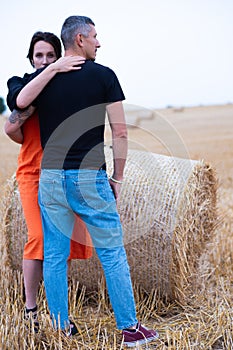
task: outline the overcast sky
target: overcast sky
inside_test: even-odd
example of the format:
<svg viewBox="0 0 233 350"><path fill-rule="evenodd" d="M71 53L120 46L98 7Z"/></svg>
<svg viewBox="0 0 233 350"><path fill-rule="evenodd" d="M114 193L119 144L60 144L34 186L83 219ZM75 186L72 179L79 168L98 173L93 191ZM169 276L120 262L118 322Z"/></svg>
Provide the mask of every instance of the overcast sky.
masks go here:
<svg viewBox="0 0 233 350"><path fill-rule="evenodd" d="M21 75L25 72L32 72L32 68L26 58L30 39L34 32L38 30L55 32L59 37L61 27L66 17L77 14L89 16L95 23L101 47L98 51L96 61L110 67L116 72L126 96L127 103L150 108L162 108L168 105L181 106L188 106L216 104L225 104L233 101L233 0L119 0L115 1L107 0L43 0L39 1L27 0L2 1L1 6L0 34L1 38L0 79L0 96L6 97L7 90L6 85L7 79L13 75Z"/></svg>

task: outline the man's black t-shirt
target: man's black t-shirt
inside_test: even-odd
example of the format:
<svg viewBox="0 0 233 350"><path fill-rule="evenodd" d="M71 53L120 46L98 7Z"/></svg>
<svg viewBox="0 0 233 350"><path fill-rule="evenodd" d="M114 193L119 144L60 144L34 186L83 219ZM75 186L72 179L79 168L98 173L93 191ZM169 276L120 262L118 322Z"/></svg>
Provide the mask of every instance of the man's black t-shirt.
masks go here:
<svg viewBox="0 0 233 350"><path fill-rule="evenodd" d="M44 150L44 154L42 164L42 168L70 169L85 168L99 168L105 166L104 147L104 131L106 108L106 104L124 100L124 95L118 80L114 72L108 68L89 60L87 60L82 66L81 70L58 74L49 82L33 104L37 107L40 123L41 143ZM36 72L33 77L40 72Z"/></svg>

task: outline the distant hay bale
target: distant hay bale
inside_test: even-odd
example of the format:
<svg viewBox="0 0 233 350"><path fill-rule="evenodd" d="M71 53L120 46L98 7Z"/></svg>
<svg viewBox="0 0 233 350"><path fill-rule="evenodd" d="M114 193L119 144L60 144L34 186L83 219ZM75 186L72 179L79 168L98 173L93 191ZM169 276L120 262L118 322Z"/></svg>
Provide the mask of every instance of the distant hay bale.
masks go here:
<svg viewBox="0 0 233 350"><path fill-rule="evenodd" d="M128 128L134 128L140 125L142 121L154 119L156 114L155 112L149 109L144 108L137 106L126 104L128 105L124 105L124 108L127 125Z"/></svg>
<svg viewBox="0 0 233 350"><path fill-rule="evenodd" d="M124 239L133 282L139 285L148 293L156 289L159 296L168 300L176 300L182 303L187 302L192 294L198 286L199 278L197 269L199 260L205 248L206 243L210 241L212 237L217 218L216 209L216 194L217 182L214 170L206 162L176 158L139 151L129 150L119 205L119 211L124 231ZM16 184L14 180L8 183L10 187L8 212L5 219L7 223L5 233L9 240L8 251L12 268L21 269L21 262L23 246L26 239L26 230L24 222ZM92 259L87 260L72 261L71 275L90 291L98 290L98 284L102 277L102 270L95 253ZM107 149L106 154L109 174L112 170L111 152Z"/></svg>

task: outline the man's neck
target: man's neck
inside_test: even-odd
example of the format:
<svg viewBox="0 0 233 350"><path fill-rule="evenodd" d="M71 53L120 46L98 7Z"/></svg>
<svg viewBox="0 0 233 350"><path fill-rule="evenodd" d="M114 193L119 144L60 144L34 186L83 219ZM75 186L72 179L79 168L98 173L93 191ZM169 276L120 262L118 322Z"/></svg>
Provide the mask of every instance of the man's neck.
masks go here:
<svg viewBox="0 0 233 350"><path fill-rule="evenodd" d="M85 57L84 51L83 53L82 50L66 49L68 50L65 50L64 56L80 56Z"/></svg>

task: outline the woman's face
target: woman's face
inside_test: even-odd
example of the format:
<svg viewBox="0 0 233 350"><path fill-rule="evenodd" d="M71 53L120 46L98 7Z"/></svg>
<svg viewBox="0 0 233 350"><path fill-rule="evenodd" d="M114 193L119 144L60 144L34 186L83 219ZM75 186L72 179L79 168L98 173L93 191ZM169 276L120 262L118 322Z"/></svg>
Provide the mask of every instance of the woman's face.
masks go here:
<svg viewBox="0 0 233 350"><path fill-rule="evenodd" d="M57 59L54 48L53 47L51 44L44 41L39 41L34 45L33 58L33 64L36 70L44 67L52 63Z"/></svg>

